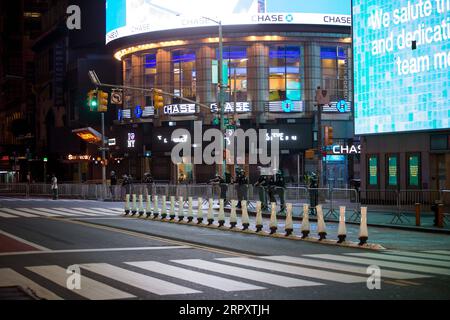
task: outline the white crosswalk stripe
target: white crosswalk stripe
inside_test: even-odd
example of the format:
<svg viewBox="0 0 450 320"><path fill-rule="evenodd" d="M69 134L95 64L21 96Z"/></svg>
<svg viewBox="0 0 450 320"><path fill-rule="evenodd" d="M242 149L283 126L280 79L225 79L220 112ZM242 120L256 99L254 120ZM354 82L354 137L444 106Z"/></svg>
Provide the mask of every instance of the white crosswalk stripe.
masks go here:
<svg viewBox="0 0 450 320"><path fill-rule="evenodd" d="M306 266L322 268L345 272L367 275L367 268L363 267L346 264L330 262L323 261L311 259L287 256L268 256L266 257L261 257L261 258L278 262L290 263L295 264ZM426 275L403 272L382 269L381 272L382 277L394 279L403 279L401 280L420 278L426 278L431 277Z"/></svg>
<svg viewBox="0 0 450 320"><path fill-rule="evenodd" d="M264 283L287 288L293 287L314 286L323 285L320 283L298 279L290 277L282 276L270 273L258 271L212 262L196 259L190 259L186 260L172 260L175 262L184 265L219 273Z"/></svg>
<svg viewBox="0 0 450 320"><path fill-rule="evenodd" d="M96 215L92 213L82 212L69 208L63 208L57 207L59 208L52 208L52 210L55 210L59 212L69 213L69 214L81 216L94 216Z"/></svg>
<svg viewBox="0 0 450 320"><path fill-rule="evenodd" d="M5 209L3 207L0 211L0 217L3 218L18 218L18 216L12 215L8 213L6 213L1 210Z"/></svg>
<svg viewBox="0 0 450 320"><path fill-rule="evenodd" d="M0 287L4 287L19 286L25 289L29 289L36 295L40 298L48 300L61 300L62 298L45 288L39 285L33 281L24 276L9 268L0 269Z"/></svg>
<svg viewBox="0 0 450 320"><path fill-rule="evenodd" d="M450 256L428 253L409 252L403 251L387 251L382 253L386 254L393 255L407 256L420 258L429 259L441 260L450 261Z"/></svg>
<svg viewBox="0 0 450 320"><path fill-rule="evenodd" d="M429 265L434 266L442 267L446 267L450 268L450 262L441 261L437 261L429 259L425 259L408 257L395 255L388 255L381 253L382 254L374 253L347 253L346 255L354 256L358 257L369 258L379 259L393 261L412 263Z"/></svg>
<svg viewBox="0 0 450 320"><path fill-rule="evenodd" d="M84 264L79 266L89 271L90 271L126 284L158 295L177 295L199 293L201 292L199 291L175 284L153 277L148 276L135 272L108 264L104 263L98 263L94 264Z"/></svg>
<svg viewBox="0 0 450 320"><path fill-rule="evenodd" d="M265 289L265 288L241 282L203 273L190 270L161 263L154 261L145 261L141 262L128 262L127 264L157 273L168 275L172 277L199 284L205 286L228 292L236 291L257 290Z"/></svg>
<svg viewBox="0 0 450 320"><path fill-rule="evenodd" d="M77 290L73 290L73 292L85 298L92 300L103 300L124 299L136 297L133 295L122 291L82 275L81 280L81 288ZM51 265L49 266L42 266L28 267L25 268L67 289L68 274L66 273L66 269L58 266Z"/></svg>
<svg viewBox="0 0 450 320"><path fill-rule="evenodd" d="M54 213L50 213L45 210L43 209L45 208L15 208L18 210L41 216L50 217L60 217L60 215Z"/></svg>
<svg viewBox="0 0 450 320"><path fill-rule="evenodd" d="M335 255L329 254L308 254L304 256L320 259L339 261L343 262L350 263L362 264L368 267L368 266L375 265L380 267L384 267L396 269L400 269L404 271L412 271L429 274L450 275L450 269L441 268L422 265L418 265L405 263L394 262L383 260L372 259L356 257Z"/></svg>
<svg viewBox="0 0 450 320"><path fill-rule="evenodd" d="M430 250L428 251L423 251L423 252L436 254L445 255L449 255L450 257L450 251L446 250Z"/></svg>
<svg viewBox="0 0 450 320"><path fill-rule="evenodd" d="M87 213L90 213L96 215L103 215L112 216L112 215L116 216L116 214L110 212L106 212L99 210L95 209L81 208L72 208L75 210Z"/></svg>
<svg viewBox="0 0 450 320"><path fill-rule="evenodd" d="M324 280L343 283L359 283L366 282L368 278L364 277L350 275L333 272L301 267L287 265L278 263L262 261L254 259L244 258L220 258L216 260L232 263L261 269L270 270L275 270L278 272L293 274L298 276L302 276Z"/></svg>
<svg viewBox="0 0 450 320"><path fill-rule="evenodd" d="M35 218L40 216L38 215L37 215L25 212L21 212L20 210L7 208L2 208L2 211L12 214L13 214L20 217L25 217L29 218L30 217Z"/></svg>

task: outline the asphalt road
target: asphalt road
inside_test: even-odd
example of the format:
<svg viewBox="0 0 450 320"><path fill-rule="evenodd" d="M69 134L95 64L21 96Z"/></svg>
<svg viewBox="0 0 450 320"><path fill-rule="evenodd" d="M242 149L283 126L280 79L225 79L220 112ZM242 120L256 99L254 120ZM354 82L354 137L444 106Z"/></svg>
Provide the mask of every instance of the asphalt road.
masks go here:
<svg viewBox="0 0 450 320"><path fill-rule="evenodd" d="M359 299L450 299L450 265L449 236L440 234L430 234L379 228L369 228L369 240L380 242L390 250L377 251L268 237L122 216L120 204L91 201L68 201L0 199L0 299L3 287L18 285L32 289L38 297L50 299L142 299L197 300L256 300ZM380 289L368 289L368 266L377 266L381 270ZM77 275L66 271L69 266L74 270L81 270L81 288L77 288ZM336 226L328 225L330 238L334 237ZM348 226L350 240L356 240L353 228ZM282 220L278 231L283 232ZM369 283L376 283L371 277Z"/></svg>

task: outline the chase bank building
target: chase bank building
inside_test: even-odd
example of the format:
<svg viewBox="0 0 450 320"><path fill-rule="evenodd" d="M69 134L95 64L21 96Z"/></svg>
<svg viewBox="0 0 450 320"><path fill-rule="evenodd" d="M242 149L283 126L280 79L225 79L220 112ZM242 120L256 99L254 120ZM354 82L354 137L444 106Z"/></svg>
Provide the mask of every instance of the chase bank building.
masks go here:
<svg viewBox="0 0 450 320"><path fill-rule="evenodd" d="M172 164L169 153L176 142L170 138L174 129L185 128L193 133L194 121L202 121L204 130L219 127L218 95L219 21L223 27L223 48L225 96L224 112L230 129L243 128L268 129L267 141L272 139L271 130L278 129L280 133L280 166L293 183L302 182L304 174L317 169L319 160L323 160L324 180L328 180L338 186L344 186L353 178L358 176L357 167L358 155L335 151L359 144L354 139L353 126L351 24L351 0L264 0L107 0L107 27L106 42L114 53L114 58L122 63L123 85L133 87L156 88L171 94L164 96L164 107L154 109L152 93L124 90L123 105L117 107L117 124L123 125L124 137L132 133L136 139L132 150L117 150L128 156L128 169L137 178L149 169L156 180L176 182L181 174L190 181L199 183L207 181L215 174L216 167L186 163ZM321 152L317 149L319 137L325 145L325 127L332 127L332 143ZM328 102L318 112L316 94L318 86ZM244 166L252 182L257 178L257 166ZM187 98L202 105L191 104L179 98ZM333 148L334 144L344 148Z"/></svg>

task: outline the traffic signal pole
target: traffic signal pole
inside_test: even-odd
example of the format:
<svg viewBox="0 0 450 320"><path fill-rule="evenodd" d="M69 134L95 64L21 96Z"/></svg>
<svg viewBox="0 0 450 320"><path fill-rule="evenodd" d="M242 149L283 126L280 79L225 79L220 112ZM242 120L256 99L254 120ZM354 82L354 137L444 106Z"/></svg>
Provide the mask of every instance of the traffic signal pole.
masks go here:
<svg viewBox="0 0 450 320"><path fill-rule="evenodd" d="M106 154L105 135L105 122L104 117L105 119L104 112L101 112L101 117L102 137L101 149L102 153L102 182L104 191L106 196L107 185L106 178Z"/></svg>

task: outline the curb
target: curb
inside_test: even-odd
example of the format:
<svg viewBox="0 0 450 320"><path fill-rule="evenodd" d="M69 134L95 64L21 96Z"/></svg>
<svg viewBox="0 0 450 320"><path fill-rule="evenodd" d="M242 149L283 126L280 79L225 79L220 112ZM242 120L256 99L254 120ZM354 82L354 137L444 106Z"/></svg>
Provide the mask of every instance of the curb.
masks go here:
<svg viewBox="0 0 450 320"><path fill-rule="evenodd" d="M395 229L398 230L411 231L431 233L442 234L446 234L450 235L450 229L441 229L421 227L415 226L411 226L387 224L373 223L368 223L367 226L374 227ZM356 225L359 226L359 222L350 221L346 221L346 224ZM309 220L312 221L317 222L317 217L309 215ZM291 218L295 221L300 221L303 219L298 216L294 216ZM249 210L248 211L249 216L256 216L256 212ZM270 218L270 213L262 213L263 218ZM339 223L339 220L333 220L327 219L326 222L335 223ZM286 217L285 215L281 215L277 214L277 219L285 219ZM224 212L230 212L230 208L226 207ZM237 208L237 212L241 212L241 210Z"/></svg>
<svg viewBox="0 0 450 320"><path fill-rule="evenodd" d="M219 227L218 225L208 225L203 223L199 224L196 222L192 222L190 223L184 220L180 222L176 220L165 219L161 219L161 217L155 218L150 218L135 216L125 216L122 214L121 216L125 218L133 218L139 220L143 220L159 222L164 222L174 224L190 226L194 226L198 227L232 232L255 235L262 237L276 238L279 239L299 241L303 241L320 244L336 246L350 248L370 250L378 251L387 249L378 244L365 244L360 246L357 242L347 241L341 243L337 243L338 240L333 240L329 239L319 240L319 238L311 237L303 239L299 236L293 235L286 236L280 233L276 233L272 235L264 231L258 232L251 230L243 230L236 228L230 228L230 226Z"/></svg>

